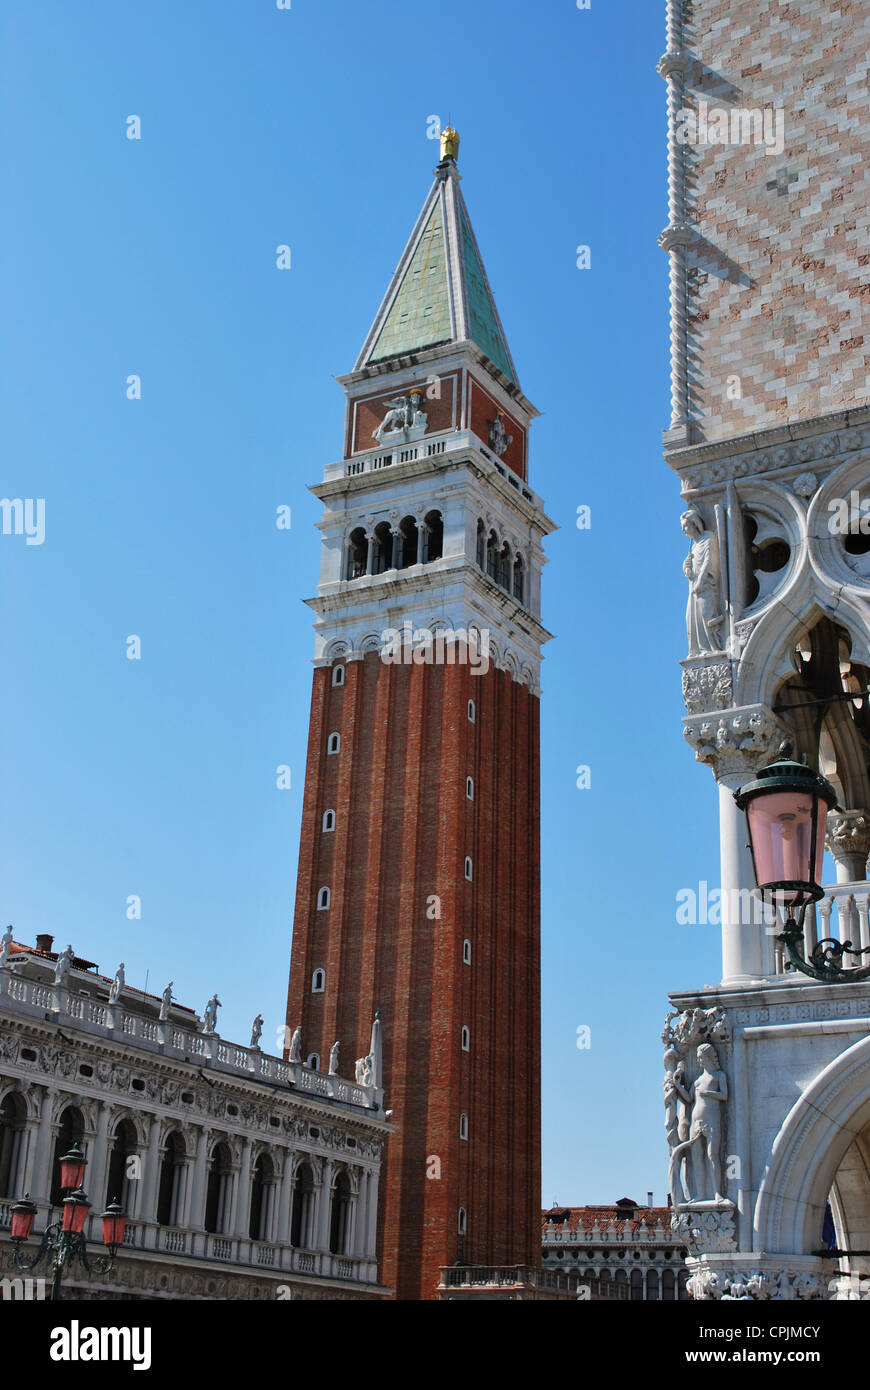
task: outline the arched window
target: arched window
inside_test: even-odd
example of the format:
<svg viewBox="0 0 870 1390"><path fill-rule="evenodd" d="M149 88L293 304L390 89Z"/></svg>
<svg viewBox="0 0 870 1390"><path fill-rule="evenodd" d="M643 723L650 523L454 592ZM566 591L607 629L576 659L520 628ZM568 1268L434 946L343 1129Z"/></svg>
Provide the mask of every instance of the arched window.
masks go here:
<svg viewBox="0 0 870 1390"><path fill-rule="evenodd" d="M318 1053L315 1052L310 1054L305 1065L309 1069L313 1071L320 1071L320 1057Z"/></svg>
<svg viewBox="0 0 870 1390"><path fill-rule="evenodd" d="M522 556L517 555L514 562L513 581L513 597L522 604L525 600L524 567Z"/></svg>
<svg viewBox="0 0 870 1390"><path fill-rule="evenodd" d="M466 855L464 866L464 873L466 881L472 881L473 877L473 867L471 858Z"/></svg>
<svg viewBox="0 0 870 1390"><path fill-rule="evenodd" d="M393 567L393 535L388 522L381 522L376 525L374 532L374 550L372 570L373 574L382 574Z"/></svg>
<svg viewBox="0 0 870 1390"><path fill-rule="evenodd" d="M10 1198L23 1196L21 1189L24 1177L23 1166L27 1110L23 1097L18 1093L9 1091L0 1105L0 1197Z"/></svg>
<svg viewBox="0 0 870 1390"><path fill-rule="evenodd" d="M255 1163L252 1177L249 1228L249 1237L255 1241L268 1241L270 1236L271 1199L274 1187L274 1166L269 1154L260 1154Z"/></svg>
<svg viewBox="0 0 870 1390"><path fill-rule="evenodd" d="M474 783L472 777L466 777L466 795L467 799L472 800L474 799Z"/></svg>
<svg viewBox="0 0 870 1390"><path fill-rule="evenodd" d="M474 700L468 700L468 718L470 722L475 723L476 721L476 708Z"/></svg>
<svg viewBox="0 0 870 1390"><path fill-rule="evenodd" d="M158 1189L157 1218L158 1224L166 1226L178 1226L182 1219L182 1214L179 1209L182 1190L182 1178L186 1152L184 1142L180 1131L174 1130L167 1136L162 1156Z"/></svg>
<svg viewBox="0 0 870 1390"><path fill-rule="evenodd" d="M368 545L366 534L363 528L359 527L352 532L348 540L346 574L348 581L364 576L366 572Z"/></svg>
<svg viewBox="0 0 870 1390"><path fill-rule="evenodd" d="M323 968L318 968L313 972L312 983L312 992L317 993L324 992L325 988L325 972Z"/></svg>
<svg viewBox="0 0 870 1390"><path fill-rule="evenodd" d="M470 1032L468 1026L463 1026L461 1030L461 1048L465 1051L470 1051Z"/></svg>
<svg viewBox="0 0 870 1390"><path fill-rule="evenodd" d="M496 571L496 582L510 593L511 583L511 565L512 553L509 545L506 541L498 553Z"/></svg>
<svg viewBox="0 0 870 1390"><path fill-rule="evenodd" d="M322 822L322 832L330 832L334 831L335 825L335 810L329 809L324 812Z"/></svg>
<svg viewBox="0 0 870 1390"><path fill-rule="evenodd" d="M478 565L481 569L485 569L486 561L486 529L483 521L479 519L477 523L476 548L476 560Z"/></svg>
<svg viewBox="0 0 870 1390"><path fill-rule="evenodd" d="M463 963L470 965L472 953L471 943L469 939L465 939L463 942L463 949L462 953L463 959Z"/></svg>
<svg viewBox="0 0 870 1390"><path fill-rule="evenodd" d="M442 557L443 549L443 520L440 511L431 511L425 515L424 552L423 561L433 561Z"/></svg>
<svg viewBox="0 0 870 1390"><path fill-rule="evenodd" d="M306 1162L302 1162L297 1169L293 1185L290 1239L291 1245L297 1248L310 1248L313 1243L312 1225L314 1197L314 1179L312 1167Z"/></svg>
<svg viewBox="0 0 870 1390"><path fill-rule="evenodd" d="M327 754L338 754L340 747L340 734L336 732L329 735L327 743Z"/></svg>
<svg viewBox="0 0 870 1390"><path fill-rule="evenodd" d="M418 552L418 529L414 516L404 516L399 524L397 539L397 568L404 569L416 564Z"/></svg>
<svg viewBox="0 0 870 1390"><path fill-rule="evenodd" d="M318 892L317 899L317 910L327 910L330 905L330 891L329 887L321 887Z"/></svg>
<svg viewBox="0 0 870 1390"><path fill-rule="evenodd" d="M496 580L497 576L497 571L499 547L498 539L494 530L489 533L487 540L486 553L486 572L491 579Z"/></svg>
<svg viewBox="0 0 870 1390"><path fill-rule="evenodd" d="M51 1205L58 1205L61 1201L63 1194L61 1187L61 1160L76 1143L83 1149L84 1121L81 1111L77 1107L69 1106L63 1111L60 1121L60 1126L55 1145L50 1194Z"/></svg>
<svg viewBox="0 0 870 1390"><path fill-rule="evenodd" d="M461 1140L468 1140L468 1119L467 1114L463 1112L460 1116L460 1132L459 1136Z"/></svg>
<svg viewBox="0 0 870 1390"><path fill-rule="evenodd" d="M132 1215L135 1198L139 1183L127 1161L136 1156L137 1136L135 1127L129 1119L121 1119L117 1125L111 1143L105 1196L107 1205L112 1202L118 1202L128 1215Z"/></svg>
<svg viewBox="0 0 870 1390"><path fill-rule="evenodd" d="M467 1232L467 1214L464 1207L460 1207L458 1213L458 1234L464 1236Z"/></svg>
<svg viewBox="0 0 870 1390"><path fill-rule="evenodd" d="M331 1254L340 1255L347 1253L350 1222L351 1185L347 1173L342 1170L337 1176L333 1185L331 1197L329 1249Z"/></svg>
<svg viewBox="0 0 870 1390"><path fill-rule="evenodd" d="M208 1168L204 1224L206 1232L214 1234L228 1234L229 1207L231 1190L231 1157L229 1147L222 1141L214 1146Z"/></svg>
<svg viewBox="0 0 870 1390"><path fill-rule="evenodd" d="M332 671L332 687L344 686L345 681L345 666L340 664L334 667Z"/></svg>

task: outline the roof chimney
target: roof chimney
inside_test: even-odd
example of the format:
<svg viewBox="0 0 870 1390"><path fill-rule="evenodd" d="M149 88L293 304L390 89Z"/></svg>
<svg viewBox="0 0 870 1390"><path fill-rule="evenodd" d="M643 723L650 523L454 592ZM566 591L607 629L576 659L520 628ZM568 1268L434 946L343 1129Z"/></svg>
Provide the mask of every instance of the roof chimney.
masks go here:
<svg viewBox="0 0 870 1390"><path fill-rule="evenodd" d="M649 1208L653 1208L653 1192L648 1190L648 1202L647 1204Z"/></svg>
<svg viewBox="0 0 870 1390"><path fill-rule="evenodd" d="M48 934L38 934L36 938L36 943L37 949L43 952L51 953L53 944L53 936Z"/></svg>

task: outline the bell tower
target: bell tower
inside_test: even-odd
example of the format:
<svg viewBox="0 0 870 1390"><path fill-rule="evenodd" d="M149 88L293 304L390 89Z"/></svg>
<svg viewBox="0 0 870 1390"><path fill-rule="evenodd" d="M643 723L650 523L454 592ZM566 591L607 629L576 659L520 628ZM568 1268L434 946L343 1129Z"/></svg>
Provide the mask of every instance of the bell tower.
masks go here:
<svg viewBox="0 0 870 1390"><path fill-rule="evenodd" d="M540 1256L539 677L542 644L550 637L539 621L543 539L553 528L528 480L528 432L536 411L521 390L460 187L457 134L447 130L432 185L353 371L338 379L347 394L343 454L312 490L323 504L320 584L310 606L316 615L314 674L287 1016L290 1032L301 1026L303 1057L316 1066L338 1041L343 1056L357 1057L360 1078L377 1062L369 1053L370 1019L381 1014L382 1083L398 1129L387 1145L379 1235L380 1278L403 1299L435 1298L440 1267L455 1263L538 1265Z"/></svg>

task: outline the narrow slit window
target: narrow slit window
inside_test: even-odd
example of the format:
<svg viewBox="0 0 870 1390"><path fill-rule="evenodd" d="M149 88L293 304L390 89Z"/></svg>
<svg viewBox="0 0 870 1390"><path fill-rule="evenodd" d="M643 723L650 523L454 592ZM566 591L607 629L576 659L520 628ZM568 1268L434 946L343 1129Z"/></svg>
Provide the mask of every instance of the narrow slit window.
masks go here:
<svg viewBox="0 0 870 1390"><path fill-rule="evenodd" d="M461 1046L463 1051L470 1051L470 1032L468 1026L463 1026L461 1032Z"/></svg>
<svg viewBox="0 0 870 1390"><path fill-rule="evenodd" d="M329 735L327 745L327 754L338 754L340 747L340 734L336 732Z"/></svg>
<svg viewBox="0 0 870 1390"><path fill-rule="evenodd" d="M345 669L344 665L338 665L333 668L332 675L332 685L335 687L344 685L345 681Z"/></svg>
<svg viewBox="0 0 870 1390"><path fill-rule="evenodd" d="M325 991L325 971L321 968L317 968L314 972L312 979L312 993L320 993Z"/></svg>
<svg viewBox="0 0 870 1390"><path fill-rule="evenodd" d="M324 812L322 822L322 832L330 832L334 831L335 825L335 810L329 809Z"/></svg>
<svg viewBox="0 0 870 1390"><path fill-rule="evenodd" d="M325 910L329 908L330 904L330 889L327 887L321 887L318 892L317 899L317 906L318 910Z"/></svg>
<svg viewBox="0 0 870 1390"><path fill-rule="evenodd" d="M466 856L465 860L464 871L465 878L468 882L473 880L473 867L471 857Z"/></svg>

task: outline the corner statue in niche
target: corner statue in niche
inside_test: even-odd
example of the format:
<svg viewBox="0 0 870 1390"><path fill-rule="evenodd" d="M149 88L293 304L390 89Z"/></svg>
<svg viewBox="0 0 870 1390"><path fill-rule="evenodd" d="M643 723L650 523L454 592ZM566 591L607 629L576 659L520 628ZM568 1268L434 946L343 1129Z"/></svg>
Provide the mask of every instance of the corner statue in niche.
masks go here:
<svg viewBox="0 0 870 1390"><path fill-rule="evenodd" d="M382 402L388 409L383 421L373 432L373 437L380 443L406 442L420 438L426 431L428 423L428 414L422 410L423 394L418 390L414 390L407 394Z"/></svg>
<svg viewBox="0 0 870 1390"><path fill-rule="evenodd" d="M722 650L720 630L725 618L720 611L720 566L717 535L707 529L699 512L692 507L681 516L681 527L691 542L691 548L684 562L683 569L690 586L686 617L689 657Z"/></svg>
<svg viewBox="0 0 870 1390"><path fill-rule="evenodd" d="M696 1055L702 1072L689 1088L688 1096L681 1088L679 1094L691 1102L691 1115L687 1138L672 1147L669 1168L669 1189L675 1207L707 1199L703 1190L690 1191L687 1173L688 1159L693 1158L696 1181L700 1179L712 1186L712 1203L716 1205L727 1203L723 1190L721 1156L723 1124L721 1107L728 1097L727 1079L720 1068L717 1051L713 1045L706 1043L698 1047ZM674 1072L675 1089L677 1084Z"/></svg>

